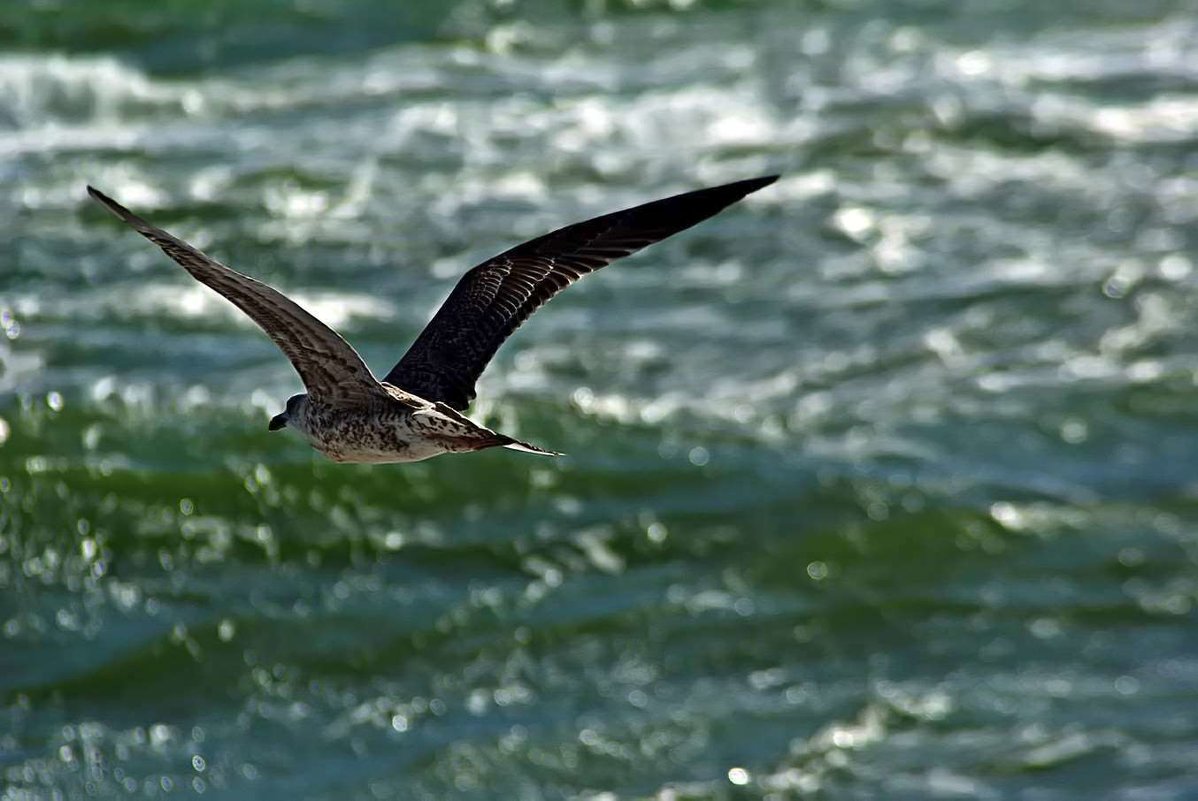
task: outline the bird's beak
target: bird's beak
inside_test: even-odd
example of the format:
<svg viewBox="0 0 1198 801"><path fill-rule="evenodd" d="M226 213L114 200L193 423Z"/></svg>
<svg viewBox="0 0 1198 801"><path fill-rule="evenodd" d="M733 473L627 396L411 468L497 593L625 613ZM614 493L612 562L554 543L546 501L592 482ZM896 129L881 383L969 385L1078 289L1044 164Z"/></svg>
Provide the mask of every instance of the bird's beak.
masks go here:
<svg viewBox="0 0 1198 801"><path fill-rule="evenodd" d="M281 413L273 417L268 424L268 430L273 432L284 428L287 424L287 417L286 413Z"/></svg>

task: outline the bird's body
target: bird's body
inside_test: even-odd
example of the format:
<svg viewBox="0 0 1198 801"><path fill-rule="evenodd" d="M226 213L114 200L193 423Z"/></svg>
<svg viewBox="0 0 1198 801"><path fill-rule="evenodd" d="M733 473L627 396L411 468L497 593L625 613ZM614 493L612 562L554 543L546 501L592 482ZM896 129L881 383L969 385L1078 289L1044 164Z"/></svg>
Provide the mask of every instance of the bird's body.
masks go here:
<svg viewBox="0 0 1198 801"><path fill-rule="evenodd" d="M382 392L379 397L359 406L322 402L307 395L298 395L288 406L286 425L299 431L315 449L336 462L377 463L415 462L446 453L466 452L501 446L547 455L555 454L490 430L475 423L448 406L427 401L386 383L381 383Z"/></svg>
<svg viewBox="0 0 1198 801"><path fill-rule="evenodd" d="M475 382L502 342L541 305L582 276L708 218L752 192L774 182L776 175L686 193L574 224L512 248L467 272L409 350L382 380L376 379L356 351L339 335L274 288L224 266L183 241L154 226L90 186L90 195L160 248L198 280L223 295L260 326L291 361L308 391L289 398L286 410L272 419L268 429L294 428L316 449L334 461L372 463L418 461L442 454L501 447L549 456L559 454L496 432L474 422L461 413L473 399Z"/></svg>

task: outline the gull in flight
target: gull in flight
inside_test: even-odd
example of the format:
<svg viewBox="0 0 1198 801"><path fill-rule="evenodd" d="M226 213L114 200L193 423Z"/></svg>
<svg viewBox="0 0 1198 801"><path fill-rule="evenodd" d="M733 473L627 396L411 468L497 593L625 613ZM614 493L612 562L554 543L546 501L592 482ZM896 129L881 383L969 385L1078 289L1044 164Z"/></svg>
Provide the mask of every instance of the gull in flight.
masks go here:
<svg viewBox="0 0 1198 801"><path fill-rule="evenodd" d="M270 419L269 430L295 428L320 452L336 462L386 463L419 461L442 454L502 447L551 457L559 454L483 427L462 414L475 396L475 382L502 343L540 306L582 276L696 224L778 179L775 175L689 192L574 224L519 245L468 270L400 361L379 381L348 341L274 288L231 269L155 226L89 185L89 194L205 285L219 293L250 317L288 357L308 392L290 397L283 412Z"/></svg>

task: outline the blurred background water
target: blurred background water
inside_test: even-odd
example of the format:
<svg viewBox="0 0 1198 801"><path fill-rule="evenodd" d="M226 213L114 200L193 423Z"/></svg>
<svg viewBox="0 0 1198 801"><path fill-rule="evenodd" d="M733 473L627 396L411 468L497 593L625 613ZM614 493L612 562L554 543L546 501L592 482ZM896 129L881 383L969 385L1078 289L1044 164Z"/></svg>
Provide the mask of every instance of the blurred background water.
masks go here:
<svg viewBox="0 0 1198 801"><path fill-rule="evenodd" d="M1188 0L674 0L170 0L8 0L0 5L0 584L0 799L210 796L241 799L1198 799L1198 8ZM334 466L265 424L299 385L286 362L249 322L84 198L89 181L236 267L278 285L342 331L384 373L468 265L554 226L687 189L777 171L784 179L706 224L581 283L537 315L506 347L482 380L476 418L571 455L557 462L497 451L406 466Z"/></svg>

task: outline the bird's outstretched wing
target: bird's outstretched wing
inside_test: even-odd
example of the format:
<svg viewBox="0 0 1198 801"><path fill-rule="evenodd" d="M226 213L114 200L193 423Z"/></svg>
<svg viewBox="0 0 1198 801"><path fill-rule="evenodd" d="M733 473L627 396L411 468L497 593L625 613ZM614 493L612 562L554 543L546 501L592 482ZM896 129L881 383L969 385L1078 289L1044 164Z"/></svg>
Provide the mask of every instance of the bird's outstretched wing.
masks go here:
<svg viewBox="0 0 1198 801"><path fill-rule="evenodd" d="M245 313L268 335L290 360L310 394L325 400L357 403L381 393L381 387L359 355L341 336L272 287L226 267L185 242L154 226L89 185L88 193L135 230L155 244L196 279L219 293Z"/></svg>
<svg viewBox="0 0 1198 801"><path fill-rule="evenodd" d="M502 343L539 307L582 276L707 219L748 194L774 182L778 176L768 176L686 193L574 224L512 248L468 271L405 355L382 380L416 394L463 411L475 396L475 382Z"/></svg>

